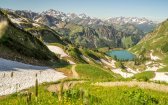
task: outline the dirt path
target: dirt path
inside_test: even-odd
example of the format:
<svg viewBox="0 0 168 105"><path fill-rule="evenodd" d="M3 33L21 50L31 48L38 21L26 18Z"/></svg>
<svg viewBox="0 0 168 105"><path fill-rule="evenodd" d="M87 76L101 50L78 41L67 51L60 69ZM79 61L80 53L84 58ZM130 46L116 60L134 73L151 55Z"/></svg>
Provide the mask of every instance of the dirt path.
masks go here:
<svg viewBox="0 0 168 105"><path fill-rule="evenodd" d="M73 65L71 69L72 71L72 77L75 78L79 78L79 76L75 69L76 67L76 65Z"/></svg>
<svg viewBox="0 0 168 105"><path fill-rule="evenodd" d="M148 89L157 91L166 92L168 93L168 85L154 83L144 82L130 81L127 82L127 81L123 82L102 82L94 84L92 85L101 86L109 86L107 87L121 86L136 87L136 86L142 89Z"/></svg>
<svg viewBox="0 0 168 105"><path fill-rule="evenodd" d="M73 88L76 84L85 82L83 81L66 81L68 82L64 82L63 85L63 90L67 90ZM59 84L55 84L51 85L46 89L51 92L56 92L56 93L60 91L60 86L61 88L60 82Z"/></svg>
<svg viewBox="0 0 168 105"><path fill-rule="evenodd" d="M63 84L63 90L67 90L73 88L76 84L85 82L87 81L80 80L78 81L69 81L63 82L62 86ZM56 84L50 85L47 89L48 91L53 92L59 92L60 90L61 84L59 83L60 84ZM72 70L72 78L74 78L78 79L79 77L79 76L75 69L76 67L76 65L72 65L71 72Z"/></svg>

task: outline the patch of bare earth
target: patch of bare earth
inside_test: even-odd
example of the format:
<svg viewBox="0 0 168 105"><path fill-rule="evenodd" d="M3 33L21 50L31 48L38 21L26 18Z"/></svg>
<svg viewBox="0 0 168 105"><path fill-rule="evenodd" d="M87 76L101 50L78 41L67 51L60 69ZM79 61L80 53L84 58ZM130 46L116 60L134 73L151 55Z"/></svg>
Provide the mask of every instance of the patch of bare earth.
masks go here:
<svg viewBox="0 0 168 105"><path fill-rule="evenodd" d="M67 90L73 88L76 84L85 82L87 81L78 80L80 81L68 81L61 83L50 85L47 89L48 91L53 92L59 92L62 84L63 86L63 90ZM75 69L76 67L76 65L72 65L72 68L71 69L68 77L71 77L77 79L79 78L79 76Z"/></svg>
<svg viewBox="0 0 168 105"><path fill-rule="evenodd" d="M76 65L73 65L71 69L72 71L73 78L79 78L79 76L75 69L76 67Z"/></svg>
<svg viewBox="0 0 168 105"><path fill-rule="evenodd" d="M70 70L66 68L57 68L57 71L64 73L65 77L66 75L68 79L69 78L73 77L72 74L72 70Z"/></svg>
<svg viewBox="0 0 168 105"><path fill-rule="evenodd" d="M85 81L67 81L67 82L56 84L51 85L46 89L51 92L56 92L56 93L60 91L60 88L62 84L63 86L63 90L67 90L72 88L73 87L77 84L79 83L83 83Z"/></svg>

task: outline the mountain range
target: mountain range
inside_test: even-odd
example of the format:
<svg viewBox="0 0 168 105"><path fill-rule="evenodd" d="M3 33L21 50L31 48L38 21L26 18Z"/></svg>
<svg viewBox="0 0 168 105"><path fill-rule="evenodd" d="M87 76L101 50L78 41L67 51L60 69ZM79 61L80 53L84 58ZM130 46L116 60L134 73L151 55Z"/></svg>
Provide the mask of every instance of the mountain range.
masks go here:
<svg viewBox="0 0 168 105"><path fill-rule="evenodd" d="M94 18L90 17L85 14L80 14L78 15L74 13L66 13L58 11L52 9L38 13L30 11L20 10L14 10L6 9L8 13L16 16L9 16L9 18L13 20L13 22L17 23L19 27L30 31L34 33L36 30L36 34L40 32L37 32L37 26L39 30L40 29L48 29L53 31L51 32L56 32L59 36L68 41L75 44L77 46L81 46L89 48L100 48L105 47L114 48L119 47L124 48L128 48L136 44L140 39L144 37L145 33L152 31L157 25L158 24L154 22L145 18L141 18L131 17L130 18L124 17L111 18L107 19L102 19ZM24 21L25 19L29 21Z"/></svg>

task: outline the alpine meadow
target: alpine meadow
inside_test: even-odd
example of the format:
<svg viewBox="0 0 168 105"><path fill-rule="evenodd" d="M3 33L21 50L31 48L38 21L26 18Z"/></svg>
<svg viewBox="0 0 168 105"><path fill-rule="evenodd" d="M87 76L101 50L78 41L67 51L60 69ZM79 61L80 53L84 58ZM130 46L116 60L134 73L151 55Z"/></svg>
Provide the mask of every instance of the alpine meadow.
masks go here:
<svg viewBox="0 0 168 105"><path fill-rule="evenodd" d="M162 0L90 0L81 1L83 0L52 0L48 1L42 0L19 0L15 1L9 0L1 0L0 3L0 105L168 105L168 15L166 10L168 10L168 1Z"/></svg>

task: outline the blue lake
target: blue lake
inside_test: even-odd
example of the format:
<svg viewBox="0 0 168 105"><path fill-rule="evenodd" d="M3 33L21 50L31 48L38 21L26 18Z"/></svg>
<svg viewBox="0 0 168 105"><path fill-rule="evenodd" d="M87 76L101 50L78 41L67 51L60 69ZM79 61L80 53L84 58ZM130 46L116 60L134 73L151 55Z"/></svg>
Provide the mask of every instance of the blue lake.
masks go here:
<svg viewBox="0 0 168 105"><path fill-rule="evenodd" d="M116 59L123 60L133 60L136 56L130 52L126 50L112 50L108 52L106 52L107 55L112 57L116 56L118 58Z"/></svg>

